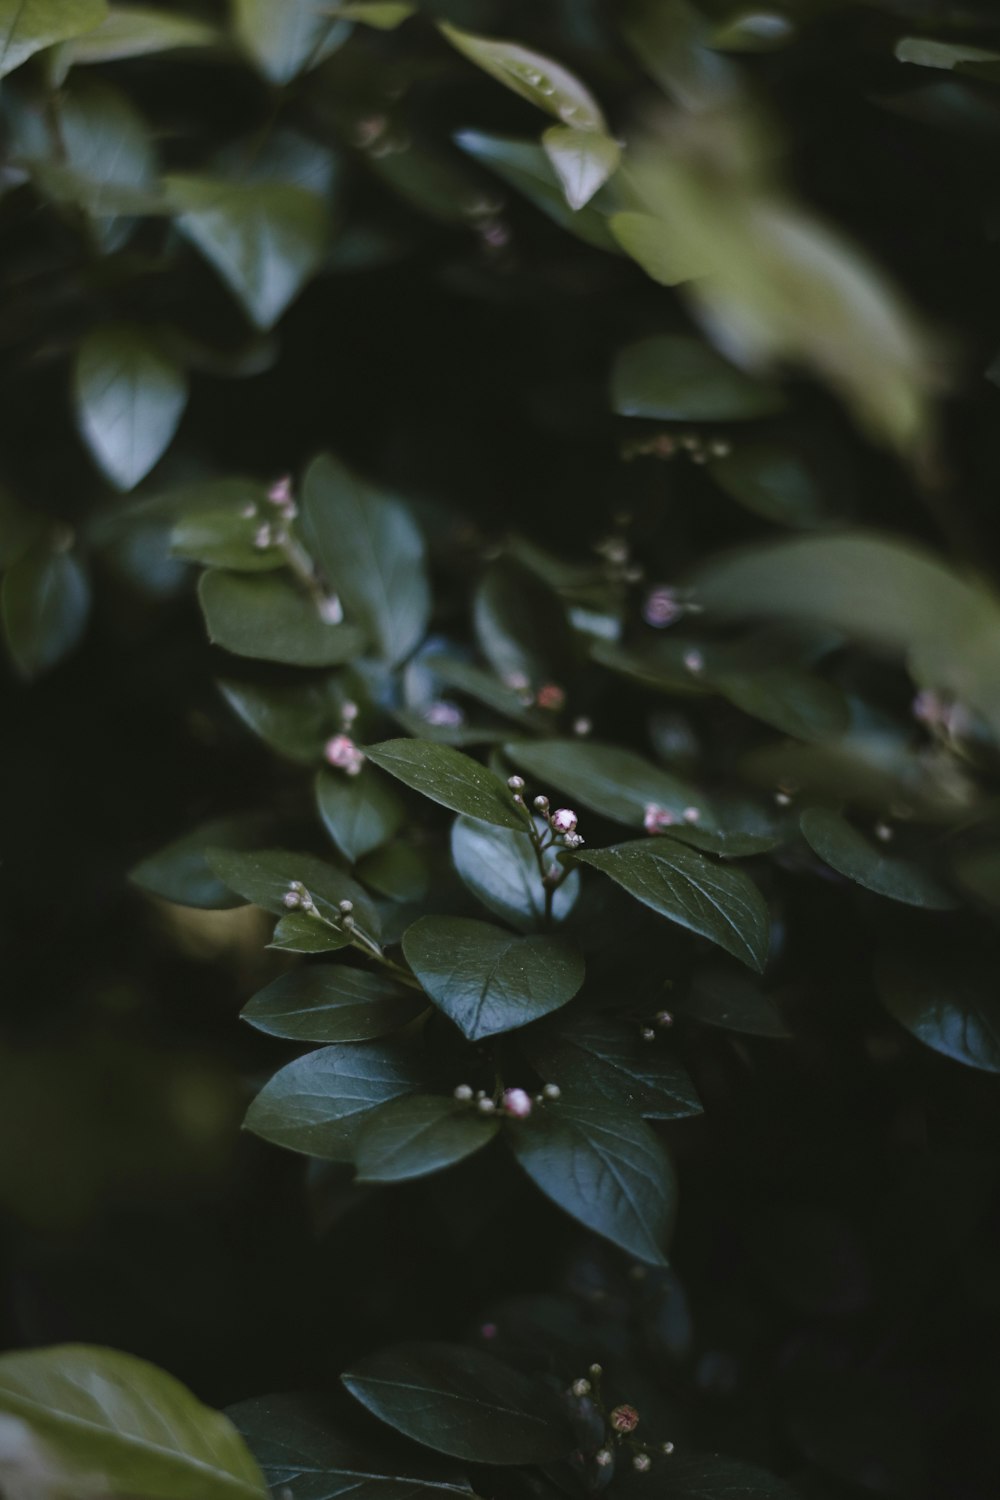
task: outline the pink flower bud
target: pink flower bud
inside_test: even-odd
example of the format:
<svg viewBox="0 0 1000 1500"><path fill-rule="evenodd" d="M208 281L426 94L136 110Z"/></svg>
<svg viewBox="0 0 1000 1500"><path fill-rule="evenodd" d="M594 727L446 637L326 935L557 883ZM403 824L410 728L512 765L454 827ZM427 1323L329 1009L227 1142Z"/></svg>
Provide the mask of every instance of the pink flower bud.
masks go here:
<svg viewBox="0 0 1000 1500"><path fill-rule="evenodd" d="M652 835L659 833L665 828L671 826L675 821L673 813L655 803L650 803L645 806L643 825L646 833Z"/></svg>
<svg viewBox="0 0 1000 1500"><path fill-rule="evenodd" d="M292 483L291 476L286 475L275 482L268 490L268 500L277 507L284 508L292 504Z"/></svg>
<svg viewBox="0 0 1000 1500"><path fill-rule="evenodd" d="M566 699L565 691L559 686L550 682L540 688L536 696L537 707L552 711L559 711L564 707Z"/></svg>
<svg viewBox="0 0 1000 1500"><path fill-rule="evenodd" d="M574 810L566 808L559 808L552 813L550 820L551 827L557 834L567 834L575 832L579 820Z"/></svg>
<svg viewBox="0 0 1000 1500"><path fill-rule="evenodd" d="M683 613L683 608L678 602L672 590L664 586L657 586L647 594L642 607L642 616L645 622L655 628L664 628L674 623Z"/></svg>
<svg viewBox="0 0 1000 1500"><path fill-rule="evenodd" d="M444 700L440 700L429 705L424 712L424 719L431 726L445 728L455 728L461 726L464 721L464 712L455 704Z"/></svg>
<svg viewBox="0 0 1000 1500"><path fill-rule="evenodd" d="M483 1339L488 1341L496 1338L498 1331L497 1324L490 1322L486 1322L480 1326L480 1335Z"/></svg>
<svg viewBox="0 0 1000 1500"><path fill-rule="evenodd" d="M698 649L691 649L684 654L683 660L683 664L687 671L696 675L702 672L705 664L703 655Z"/></svg>
<svg viewBox="0 0 1000 1500"><path fill-rule="evenodd" d="M528 1117L532 1110L532 1100L526 1091L520 1088L508 1088L503 1095L503 1108L505 1113L514 1118L522 1119Z"/></svg>
<svg viewBox="0 0 1000 1500"><path fill-rule="evenodd" d="M635 1408L625 1403L614 1408L610 1414L610 1422L613 1429L620 1433L632 1433L639 1424L639 1415Z"/></svg>
<svg viewBox="0 0 1000 1500"><path fill-rule="evenodd" d="M337 734L327 741L324 748L324 756L328 763L336 769L342 770L347 774L353 776L358 774L362 768L364 760L363 752L358 748L350 737L344 734Z"/></svg>
<svg viewBox="0 0 1000 1500"><path fill-rule="evenodd" d="M700 812L698 808L692 806L684 809L683 814L683 818L686 823L693 824L697 823L700 818Z"/></svg>

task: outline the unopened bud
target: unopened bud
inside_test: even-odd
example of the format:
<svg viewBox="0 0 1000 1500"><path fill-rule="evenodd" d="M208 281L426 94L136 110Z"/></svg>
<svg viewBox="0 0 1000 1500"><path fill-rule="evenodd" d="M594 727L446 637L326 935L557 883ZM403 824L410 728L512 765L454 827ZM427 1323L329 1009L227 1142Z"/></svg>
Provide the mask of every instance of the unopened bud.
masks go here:
<svg viewBox="0 0 1000 1500"><path fill-rule="evenodd" d="M874 832L876 838L882 842L890 842L894 836L894 832L890 824L884 821L880 821L875 825Z"/></svg>
<svg viewBox="0 0 1000 1500"><path fill-rule="evenodd" d="M317 607L321 620L326 624L335 625L343 622L343 608L338 595L330 594L323 597L319 602Z"/></svg>
<svg viewBox="0 0 1000 1500"><path fill-rule="evenodd" d="M254 536L253 543L255 549L260 550L268 549L272 544L272 533L269 525L265 525L258 528Z"/></svg>
<svg viewBox="0 0 1000 1500"><path fill-rule="evenodd" d="M341 920L341 925L344 930L348 932L353 931L355 926L355 922L353 917L349 915L344 915Z"/></svg>
<svg viewBox="0 0 1000 1500"><path fill-rule="evenodd" d="M574 720L572 728L574 734L581 737L585 737L591 733L593 726L591 719L585 716L581 716Z"/></svg>
<svg viewBox="0 0 1000 1500"><path fill-rule="evenodd" d="M590 1366L589 1371L590 1376L594 1379L599 1379L603 1374L603 1368L599 1363L595 1363Z"/></svg>
<svg viewBox="0 0 1000 1500"><path fill-rule="evenodd" d="M515 792L519 792L523 791L525 784L524 779L518 775L512 775L508 780L507 784L510 789Z"/></svg>
<svg viewBox="0 0 1000 1500"><path fill-rule="evenodd" d="M453 1097L460 1102L470 1102L473 1098L473 1091L470 1085L464 1084L460 1084L453 1090Z"/></svg>
<svg viewBox="0 0 1000 1500"><path fill-rule="evenodd" d="M638 1453L633 1457L632 1464L634 1469L639 1472L648 1472L651 1467L651 1460L648 1454L644 1453Z"/></svg>
<svg viewBox="0 0 1000 1500"><path fill-rule="evenodd" d="M621 1433L632 1433L639 1424L639 1415L636 1409L630 1405L623 1404L614 1408L610 1414L610 1424L615 1431Z"/></svg>
<svg viewBox="0 0 1000 1500"><path fill-rule="evenodd" d="M503 1109L506 1114L514 1118L525 1118L529 1116L532 1110L532 1101L527 1092L521 1088L508 1088L503 1095Z"/></svg>
<svg viewBox="0 0 1000 1500"><path fill-rule="evenodd" d="M554 1101L559 1099L561 1095L561 1089L557 1084L551 1083L545 1084L542 1091L543 1097L547 1100Z"/></svg>
<svg viewBox="0 0 1000 1500"><path fill-rule="evenodd" d="M640 1038L645 1042L651 1042L655 1040L656 1034L653 1028L647 1027L643 1027L640 1031Z"/></svg>
<svg viewBox="0 0 1000 1500"><path fill-rule="evenodd" d="M549 806L549 798L543 795L539 795L535 797L533 805L540 812L546 812Z"/></svg>
<svg viewBox="0 0 1000 1500"><path fill-rule="evenodd" d="M566 697L565 691L556 684L549 683L542 686L536 696L537 707L551 711L558 711L565 705Z"/></svg>
<svg viewBox="0 0 1000 1500"><path fill-rule="evenodd" d="M594 1460L597 1465L602 1468L609 1467L613 1461L613 1455L610 1449L602 1448L595 1453Z"/></svg>
<svg viewBox="0 0 1000 1500"><path fill-rule="evenodd" d="M669 1011L664 1010L656 1014L655 1021L657 1026L663 1028L668 1028L673 1025L674 1017Z"/></svg>
<svg viewBox="0 0 1000 1500"><path fill-rule="evenodd" d="M674 813L655 803L646 804L644 812L643 826L646 833L652 835L659 833L663 829L672 825L675 821Z"/></svg>
<svg viewBox="0 0 1000 1500"><path fill-rule="evenodd" d="M337 734L327 741L324 747L324 756L328 763L336 769L342 770L348 775L353 776L359 774L364 764L364 754L347 734Z"/></svg>
<svg viewBox="0 0 1000 1500"><path fill-rule="evenodd" d="M694 824L698 822L700 818L700 810L692 806L685 808L682 815L685 822L689 824Z"/></svg>
<svg viewBox="0 0 1000 1500"><path fill-rule="evenodd" d="M683 613L683 609L672 590L664 586L658 586L650 591L642 604L642 616L645 622L655 628L664 628L675 622Z"/></svg>
<svg viewBox="0 0 1000 1500"><path fill-rule="evenodd" d="M492 1098L486 1097L481 1097L477 1103L477 1107L480 1113L485 1114L491 1114L495 1112L496 1107Z"/></svg>
<svg viewBox="0 0 1000 1500"><path fill-rule="evenodd" d="M551 815L550 824L554 831L559 834L571 834L577 829L578 817L574 810L567 808L559 808Z"/></svg>
<svg viewBox="0 0 1000 1500"><path fill-rule="evenodd" d="M286 508L292 501L292 483L291 476L286 475L279 479L269 488L267 498L271 503L280 508Z"/></svg>
<svg viewBox="0 0 1000 1500"><path fill-rule="evenodd" d="M590 1382L586 1379L581 1378L574 1381L571 1387L571 1391L574 1396L580 1398L584 1397L590 1394L592 1388Z"/></svg>
<svg viewBox="0 0 1000 1500"><path fill-rule="evenodd" d="M353 911L353 902L347 899L344 899L339 902L339 909L342 914L347 915Z"/></svg>
<svg viewBox="0 0 1000 1500"><path fill-rule="evenodd" d="M293 909L300 907L301 903L301 897L296 891L290 890L283 896L283 903L286 908Z"/></svg>
<svg viewBox="0 0 1000 1500"><path fill-rule="evenodd" d="M683 664L687 671L693 674L698 674L702 672L705 664L703 655L698 649L691 649L686 652L683 657Z"/></svg>
<svg viewBox="0 0 1000 1500"><path fill-rule="evenodd" d="M674 1452L675 1446L672 1441L666 1441L660 1444L660 1451L665 1455L669 1455Z"/></svg>
<svg viewBox="0 0 1000 1500"><path fill-rule="evenodd" d="M347 700L343 705L341 711L341 717L345 728L349 728L357 719L359 712L358 704L351 700Z"/></svg>

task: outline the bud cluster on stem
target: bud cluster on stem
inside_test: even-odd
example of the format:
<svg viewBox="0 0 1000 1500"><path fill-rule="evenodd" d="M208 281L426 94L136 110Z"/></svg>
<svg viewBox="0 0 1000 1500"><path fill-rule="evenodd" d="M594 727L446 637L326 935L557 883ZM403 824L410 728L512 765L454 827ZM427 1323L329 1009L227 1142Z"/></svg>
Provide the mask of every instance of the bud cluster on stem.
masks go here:
<svg viewBox="0 0 1000 1500"><path fill-rule="evenodd" d="M551 850L574 851L586 842L577 830L578 816L573 809L563 807L551 811L549 798L542 794L535 796L532 806L537 817L527 807L524 794L525 784L523 777L516 774L508 778L508 786L512 792L515 805L522 811L535 854L545 899L545 925L550 927L552 919L553 895L570 874L571 865L560 859L551 860L545 857Z"/></svg>
<svg viewBox="0 0 1000 1500"><path fill-rule="evenodd" d="M674 1450L673 1442L667 1441L656 1444L639 1441L632 1436L640 1424L640 1415L635 1407L626 1403L619 1403L609 1410L605 1403L602 1391L603 1367L596 1363L590 1366L587 1376L574 1379L569 1388L569 1395L599 1413L604 1422L604 1433L600 1444L590 1457L598 1469L610 1469L615 1461L615 1449L624 1446L630 1451L632 1468L638 1473L646 1473L653 1467L653 1454L670 1455Z"/></svg>

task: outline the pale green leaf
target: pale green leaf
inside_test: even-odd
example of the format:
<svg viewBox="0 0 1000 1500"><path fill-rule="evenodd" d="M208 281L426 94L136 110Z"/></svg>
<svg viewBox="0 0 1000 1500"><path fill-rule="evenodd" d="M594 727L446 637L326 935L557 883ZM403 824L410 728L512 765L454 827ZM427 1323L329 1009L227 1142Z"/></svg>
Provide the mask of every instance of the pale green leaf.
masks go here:
<svg viewBox="0 0 1000 1500"><path fill-rule="evenodd" d="M152 469L171 442L187 402L187 383L183 372L146 330L126 325L112 325L95 329L83 341L78 352L74 375L75 402L82 434L99 466L119 490L130 491Z"/></svg>
<svg viewBox="0 0 1000 1500"><path fill-rule="evenodd" d="M45 48L83 34L98 26L107 15L106 0L0 0L0 79L21 65L32 55Z"/></svg>

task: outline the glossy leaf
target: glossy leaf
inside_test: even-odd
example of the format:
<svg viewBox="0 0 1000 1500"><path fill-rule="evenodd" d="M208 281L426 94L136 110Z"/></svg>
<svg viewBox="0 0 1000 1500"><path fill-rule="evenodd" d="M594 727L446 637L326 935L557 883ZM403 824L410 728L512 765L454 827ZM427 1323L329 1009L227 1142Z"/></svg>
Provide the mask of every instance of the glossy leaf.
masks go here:
<svg viewBox="0 0 1000 1500"><path fill-rule="evenodd" d="M275 324L322 262L327 236L326 208L321 198L305 189L279 182L243 183L197 176L173 176L165 182L179 229L215 268L258 328L267 330Z"/></svg>
<svg viewBox="0 0 1000 1500"><path fill-rule="evenodd" d="M456 135L456 144L474 159L493 171L560 227L599 249L618 252L618 245L608 226L606 217L594 199L577 212L569 208L559 179L543 148L533 142L467 130Z"/></svg>
<svg viewBox="0 0 1000 1500"><path fill-rule="evenodd" d="M271 1143L311 1156L338 1162L352 1162L360 1129L369 1113L393 1099L418 1091L427 1084L425 1072L415 1057L376 1044L331 1046L306 1054L278 1071L255 1098L244 1121L245 1128Z"/></svg>
<svg viewBox="0 0 1000 1500"><path fill-rule="evenodd" d="M335 677L321 681L287 686L238 681L220 681L218 686L227 703L250 730L281 755L303 764L315 765L322 755L324 744L340 728L340 712L344 696Z"/></svg>
<svg viewBox="0 0 1000 1500"><path fill-rule="evenodd" d="M581 853L577 857L608 875L632 895L662 915L725 949L750 967L762 972L767 958L769 934L768 908L756 884L741 871L721 865L699 852L662 837Z"/></svg>
<svg viewBox="0 0 1000 1500"><path fill-rule="evenodd" d="M459 817L452 826L451 851L456 871L469 889L489 910L511 925L523 930L538 929L545 913L545 894L533 846L528 833L502 828L469 817ZM551 909L553 921L560 922L570 913L578 897L580 886L579 872L573 870L553 893Z"/></svg>
<svg viewBox="0 0 1000 1500"><path fill-rule="evenodd" d="M990 971L978 971L960 958L943 962L936 954L906 955L881 963L876 970L880 998L891 1015L923 1044L959 1063L993 1073L1000 1073L1000 1007Z"/></svg>
<svg viewBox="0 0 1000 1500"><path fill-rule="evenodd" d="M502 827L520 830L526 827L525 818L514 805L511 792L495 774L470 757L445 745L414 739L396 739L365 748L365 752L370 760L406 785L455 812L468 815Z"/></svg>
<svg viewBox="0 0 1000 1500"><path fill-rule="evenodd" d="M899 856L886 853L876 848L841 815L828 809L813 807L803 813L800 822L802 832L807 842L818 857L846 878L882 896L910 905L938 910L952 909L958 903L942 884L919 865Z"/></svg>
<svg viewBox="0 0 1000 1500"><path fill-rule="evenodd" d="M198 593L211 641L236 655L303 666L336 666L359 655L363 647L363 634L353 625L326 622L321 616L315 600L286 573L244 575L213 568L201 577Z"/></svg>
<svg viewBox="0 0 1000 1500"><path fill-rule="evenodd" d="M801 1500L803 1491L755 1464L713 1453L686 1452L670 1456L669 1468L654 1458L653 1463L669 1472L670 1500ZM644 1474L625 1470L617 1480L616 1486L628 1500L634 1500L648 1491L648 1477Z"/></svg>
<svg viewBox="0 0 1000 1500"><path fill-rule="evenodd" d="M351 26L333 14L335 7L317 3L317 0L282 0L279 5L270 0L233 0L235 33L240 43L269 81L277 85L287 85L301 72L315 66L346 40Z"/></svg>
<svg viewBox="0 0 1000 1500"><path fill-rule="evenodd" d="M400 502L383 495L355 477L333 458L326 456L316 460L307 471L303 491L303 523L310 549L320 566L328 585L340 596L349 615L364 627L379 655L393 666L410 654L423 637L431 608L422 537L410 514Z"/></svg>
<svg viewBox="0 0 1000 1500"><path fill-rule="evenodd" d="M152 1500L190 1500L193 1493L211 1500L268 1500L263 1475L227 1417L206 1407L172 1376L139 1358L113 1350L76 1344L0 1355L0 1406L9 1421L23 1422L42 1445L47 1463L58 1475L70 1478L72 1491L141 1495Z"/></svg>
<svg viewBox="0 0 1000 1500"><path fill-rule="evenodd" d="M440 22L441 33L467 58L523 98L578 131L604 132L605 124L599 105L582 83L558 63L517 43L486 38Z"/></svg>
<svg viewBox="0 0 1000 1500"><path fill-rule="evenodd" d="M202 824L140 861L130 872L129 878L134 884L166 900L183 905L214 910L231 908L242 904L242 898L232 892L209 866L205 851L211 848L250 849L257 847L266 835L267 819L261 815L218 819Z"/></svg>
<svg viewBox="0 0 1000 1500"><path fill-rule="evenodd" d="M700 1113L703 1108L688 1072L669 1052L662 1032L651 1042L640 1036L640 1023L610 1014L561 1018L532 1027L518 1040L541 1077L580 1097L607 1100L652 1119L682 1118Z"/></svg>
<svg viewBox="0 0 1000 1500"><path fill-rule="evenodd" d="M388 841L403 823L404 808L391 783L375 767L365 766L357 776L348 776L342 771L324 769L319 773L316 783L317 806L323 823L338 849L352 864Z"/></svg>
<svg viewBox="0 0 1000 1500"><path fill-rule="evenodd" d="M350 936L341 928L331 928L313 916L298 912L290 912L280 918L274 929L269 948L301 954L321 954L339 951L350 944Z"/></svg>
<svg viewBox="0 0 1000 1500"><path fill-rule="evenodd" d="M686 808L697 805L707 825L714 821L702 795L689 783L656 766L633 751L593 741L555 740L522 741L505 744L505 753L519 774L531 777L535 783L529 790L551 796L556 787L572 801L618 822L642 828L647 805L656 804L681 819Z"/></svg>
<svg viewBox="0 0 1000 1500"><path fill-rule="evenodd" d="M567 1454L574 1441L547 1389L488 1355L456 1345L425 1343L395 1346L358 1362L341 1378L348 1391L372 1413L404 1435L449 1456L498 1465L541 1463Z"/></svg>
<svg viewBox="0 0 1000 1500"><path fill-rule="evenodd" d="M116 7L92 30L73 40L71 46L72 65L104 63L194 47L206 47L219 44L221 36L213 27L192 17L171 13L162 9L128 5Z"/></svg>
<svg viewBox="0 0 1000 1500"><path fill-rule="evenodd" d="M613 409L623 416L679 421L724 421L753 419L775 414L784 403L779 391L744 374L699 340L677 334L644 339L619 351L610 380Z"/></svg>
<svg viewBox="0 0 1000 1500"><path fill-rule="evenodd" d="M707 467L711 476L732 498L752 512L766 520L791 526L814 527L826 519L827 505L819 474L814 473L805 458L779 443L736 443L728 454L711 458Z"/></svg>
<svg viewBox="0 0 1000 1500"><path fill-rule="evenodd" d="M368 1117L358 1137L355 1162L359 1179L368 1182L390 1183L417 1179L445 1169L483 1148L499 1131L499 1121L447 1097L418 1094L395 1100L383 1106Z"/></svg>
<svg viewBox="0 0 1000 1500"><path fill-rule="evenodd" d="M245 851L210 849L207 854L209 866L228 887L246 900L281 918L287 914L284 898L294 881L305 885L321 915L329 920L339 920L339 901L349 900L353 903L355 920L370 935L377 936L379 925L376 911L363 889L348 876L334 866L313 856L281 850Z"/></svg>
<svg viewBox="0 0 1000 1500"><path fill-rule="evenodd" d="M322 1043L356 1042L377 1039L408 1024L424 1007L421 999L379 973L338 963L303 966L279 977L250 1000L241 1013L243 1019L261 1032L293 1040Z"/></svg>
<svg viewBox="0 0 1000 1500"><path fill-rule="evenodd" d="M515 1122L508 1134L516 1158L532 1180L556 1204L582 1224L646 1264L665 1265L666 1248L676 1209L676 1185L671 1161L654 1133L637 1115L613 1106L608 1100L566 1096L557 1103L535 1111L528 1120Z"/></svg>
<svg viewBox="0 0 1000 1500"><path fill-rule="evenodd" d="M91 596L87 574L81 562L71 553L36 545L5 573L2 589L3 628L8 649L19 673L26 678L34 678L52 669L77 646L83 634L89 613Z"/></svg>
<svg viewBox="0 0 1000 1500"><path fill-rule="evenodd" d="M409 928L403 938L404 955L429 996L471 1041L515 1029L564 1005L577 992L584 980L584 962L576 949L561 940L547 936L518 937L494 925L468 918L422 917Z"/></svg>
<svg viewBox="0 0 1000 1500"><path fill-rule="evenodd" d="M38 51L87 32L101 23L109 11L104 0L0 0L0 79L19 67Z"/></svg>
<svg viewBox="0 0 1000 1500"><path fill-rule="evenodd" d="M566 125L555 125L546 130L542 137L543 148L561 184L570 209L577 210L585 206L616 169L620 158L620 146L611 137L600 132L579 130Z"/></svg>
<svg viewBox="0 0 1000 1500"><path fill-rule="evenodd" d="M187 402L187 383L182 371L145 330L122 325L97 328L83 340L78 353L74 378L75 397L82 434L99 466L119 490L132 490L155 465L172 440Z"/></svg>

